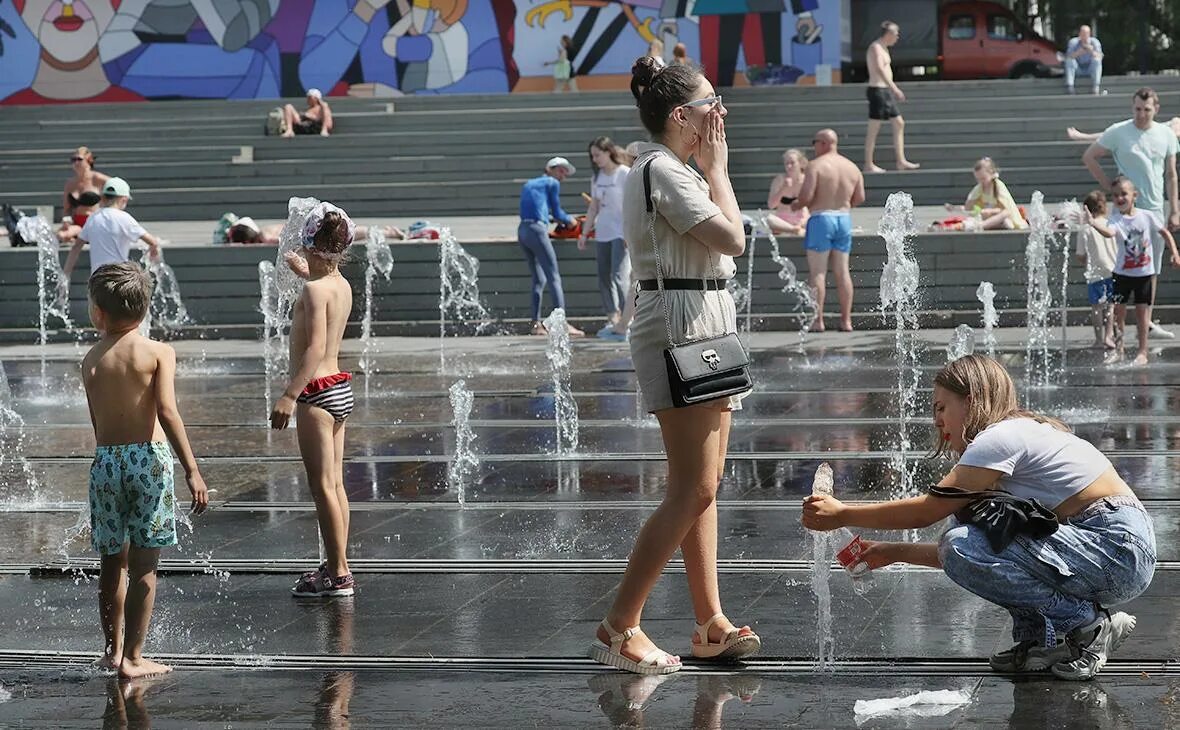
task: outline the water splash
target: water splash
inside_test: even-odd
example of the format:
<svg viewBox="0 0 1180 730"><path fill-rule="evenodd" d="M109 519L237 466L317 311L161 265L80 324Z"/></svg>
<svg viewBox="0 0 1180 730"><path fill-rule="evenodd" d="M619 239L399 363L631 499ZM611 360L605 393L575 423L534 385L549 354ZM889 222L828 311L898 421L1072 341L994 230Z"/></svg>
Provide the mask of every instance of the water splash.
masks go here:
<svg viewBox="0 0 1180 730"><path fill-rule="evenodd" d="M275 266L273 262L263 260L258 263L260 298L259 310L263 316L263 351L265 386L264 393L266 412L268 417L272 409L272 398L271 394L273 383L278 375L274 348L276 344L277 291L275 281Z"/></svg>
<svg viewBox="0 0 1180 730"><path fill-rule="evenodd" d="M25 423L23 418L15 409L14 400L3 364L0 362L0 486L5 486L3 501L6 507L29 506L42 503L39 484L25 455L26 449ZM24 490L18 490L16 485L24 485Z"/></svg>
<svg viewBox="0 0 1180 730"><path fill-rule="evenodd" d="M59 320L64 328L76 339L80 332L70 317L69 284L64 275L60 259L60 245L56 234L46 219L40 215L21 218L17 224L17 231L24 240L36 242L38 250L38 269L37 276L39 317L38 322L39 344L46 345L50 318Z"/></svg>
<svg viewBox="0 0 1180 730"><path fill-rule="evenodd" d="M567 455L576 451L579 445L579 421L577 404L571 392L570 381L571 345L567 323L563 309L557 308L543 321L548 333L548 343L546 354L552 371L554 408L557 440L557 454Z"/></svg>
<svg viewBox="0 0 1180 730"><path fill-rule="evenodd" d="M771 249L771 260L781 267L778 276L783 283L782 292L796 295L795 303L792 311L796 313L800 338L799 343L801 347L805 343L806 337L814 323L818 313L815 291L805 282L799 280L796 266L788 257L781 255L777 238L773 233L764 216L760 216L761 223L759 227L769 240Z"/></svg>
<svg viewBox="0 0 1180 730"><path fill-rule="evenodd" d="M880 280L880 310L886 314L892 312L895 328L895 354L897 365L898 437L890 456L890 468L894 475L894 497L911 496L915 466L907 463L907 453L911 446L909 423L916 415L917 397L920 376L917 331L919 327L917 315L918 305L919 267L911 253L909 244L916 232L912 197L905 192L894 192L888 197L884 214L878 224L878 234L886 241L887 259Z"/></svg>
<svg viewBox="0 0 1180 730"><path fill-rule="evenodd" d="M292 309L302 290L303 280L291 270L286 260L287 254L302 251L302 231L309 212L319 203L318 199L291 197L288 203L288 218L280 233L280 240L274 265L264 271L260 264L260 285L264 274L270 279L261 294L264 320L269 316L269 321L264 321L264 353L267 381L266 408L269 417L272 402L270 391L275 378L289 369L289 355L288 342L290 330Z"/></svg>
<svg viewBox="0 0 1180 730"><path fill-rule="evenodd" d="M983 346L987 357L995 357L997 344L993 329L998 323L998 314L994 304L995 294L994 286L991 282L983 281L979 285L976 291L976 296L983 306L982 320L983 330Z"/></svg>
<svg viewBox="0 0 1180 730"><path fill-rule="evenodd" d="M946 349L948 362L952 362L973 353L975 349L975 331L970 325L962 324L955 329L948 344Z"/></svg>
<svg viewBox="0 0 1180 730"><path fill-rule="evenodd" d="M736 312L746 312L744 326L748 329L742 330L748 332L749 323L749 317L748 313L751 299L751 293L749 288L736 277L729 279L726 283L726 287L733 299Z"/></svg>
<svg viewBox="0 0 1180 730"><path fill-rule="evenodd" d="M461 331L471 331L475 334L496 334L500 330L494 318L483 301L479 289L478 280L480 261L462 246L447 227L442 227L438 241L440 261L439 296L440 374L445 372L445 341L448 321L458 325Z"/></svg>
<svg viewBox="0 0 1180 730"><path fill-rule="evenodd" d="M383 234L376 225L369 228L368 239L366 243L366 264L364 287L365 313L362 320L361 332L362 352L358 365L365 378L365 396L369 394L371 375L375 368L377 346L372 337L373 299L374 281L378 275L389 281L394 262L391 250Z"/></svg>
<svg viewBox="0 0 1180 730"><path fill-rule="evenodd" d="M193 324L181 296L179 284L174 271L164 260L162 251L155 260L145 255L144 259L146 270L154 282L149 311L151 325L162 330L166 336L174 335L180 328Z"/></svg>
<svg viewBox="0 0 1180 730"><path fill-rule="evenodd" d="M746 280L745 287L745 295L743 305L745 316L745 332L748 334L752 332L752 303L754 287L753 280L753 273L755 262L755 254L757 235L750 235L748 239Z"/></svg>
<svg viewBox="0 0 1180 730"><path fill-rule="evenodd" d="M447 469L449 487L456 491L459 507L465 507L466 495L479 466L479 459L472 446L476 436L470 425L470 415L473 405L473 393L468 389L465 380L459 380L449 388L449 398L453 412L452 424L455 430L456 445L454 454Z"/></svg>
<svg viewBox="0 0 1180 730"><path fill-rule="evenodd" d="M1029 208L1030 231L1026 248L1027 284L1027 315L1026 378L1030 386L1047 386L1051 379L1051 362L1048 321L1052 297L1050 289L1048 267L1050 255L1049 242L1052 235L1050 218L1043 204L1043 194L1039 191L1034 191Z"/></svg>

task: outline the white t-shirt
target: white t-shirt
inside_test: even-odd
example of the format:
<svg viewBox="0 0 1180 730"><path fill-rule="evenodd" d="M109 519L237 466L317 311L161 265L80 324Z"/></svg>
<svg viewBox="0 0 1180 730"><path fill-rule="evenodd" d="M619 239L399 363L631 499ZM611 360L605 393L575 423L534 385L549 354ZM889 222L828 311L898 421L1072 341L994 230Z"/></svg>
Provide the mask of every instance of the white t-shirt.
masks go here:
<svg viewBox="0 0 1180 730"><path fill-rule="evenodd" d="M980 432L964 451L959 460L959 464L995 470L1007 475L999 479L997 488L1023 498L1035 498L1050 509L1054 509L1067 499L1086 488L1111 466L1110 461L1093 445L1071 433L1059 430L1047 423L1041 423L1030 418L1012 418L992 425Z"/></svg>
<svg viewBox="0 0 1180 730"><path fill-rule="evenodd" d="M595 221L595 239L599 241L610 241L623 238L623 185L631 168L620 164L612 175L600 170L594 177L591 184L591 197L598 202L598 211Z"/></svg>
<svg viewBox="0 0 1180 730"><path fill-rule="evenodd" d="M1113 273L1135 277L1149 276L1154 274L1156 268L1153 259L1153 236L1165 226L1162 217L1157 213L1143 209L1136 209L1132 216L1124 216L1117 208L1108 217L1108 226L1116 233L1117 253Z"/></svg>
<svg viewBox="0 0 1180 730"><path fill-rule="evenodd" d="M1110 278L1115 265L1118 252L1115 240L1104 236L1090 226L1086 226L1078 231L1076 246L1076 255L1086 255L1085 279L1088 284ZM1102 223L1106 223L1105 219L1098 219Z"/></svg>
<svg viewBox="0 0 1180 730"><path fill-rule="evenodd" d="M79 237L89 244L91 273L103 265L128 261L131 246L147 232L130 214L116 207L104 207L90 216L83 227Z"/></svg>

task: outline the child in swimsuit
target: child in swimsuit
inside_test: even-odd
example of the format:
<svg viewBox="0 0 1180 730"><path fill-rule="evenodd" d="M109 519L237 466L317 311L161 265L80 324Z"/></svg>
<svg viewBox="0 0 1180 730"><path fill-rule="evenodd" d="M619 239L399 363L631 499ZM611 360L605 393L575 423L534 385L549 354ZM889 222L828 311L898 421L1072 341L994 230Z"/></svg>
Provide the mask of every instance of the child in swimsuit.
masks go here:
<svg viewBox="0 0 1180 730"><path fill-rule="evenodd" d="M154 604L157 564L161 548L177 544L173 482L173 451L179 457L192 498L193 513L204 512L208 502L207 490L192 453L176 403L174 383L176 357L172 347L143 337L137 332L151 301L152 284L146 272L137 264L124 262L100 266L89 280L90 317L103 338L83 357L82 375L97 446L90 473L89 493L92 548L101 555L99 586L100 618L105 640L104 653L98 664L127 678L170 672L171 668L143 657L142 652Z"/></svg>
<svg viewBox="0 0 1180 730"><path fill-rule="evenodd" d="M304 574L291 590L296 597L350 596L356 587L346 556L349 521L349 505L343 482L343 451L345 423L354 406L350 373L340 372L338 354L352 306L352 289L339 270L339 263L355 235L355 226L344 211L329 203L320 203L310 212L302 232L302 252L288 254L288 263L296 274L307 280L293 310L290 343L291 375L285 391L275 406L270 418L272 429L285 429L294 413L298 416L296 423L300 451L316 506L317 517L327 559L316 570Z"/></svg>

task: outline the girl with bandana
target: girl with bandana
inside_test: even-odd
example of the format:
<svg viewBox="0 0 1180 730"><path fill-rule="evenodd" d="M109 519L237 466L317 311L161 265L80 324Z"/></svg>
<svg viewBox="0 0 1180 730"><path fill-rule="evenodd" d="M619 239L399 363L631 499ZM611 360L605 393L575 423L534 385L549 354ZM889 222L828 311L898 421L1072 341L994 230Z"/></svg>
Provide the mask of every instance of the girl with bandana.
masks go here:
<svg viewBox="0 0 1180 730"><path fill-rule="evenodd" d="M307 280L293 309L290 336L290 379L270 418L272 428L284 430L295 413L299 447L316 508L318 522L327 558L315 571L305 573L291 590L296 597L353 596L355 585L346 556L349 522L349 505L343 482L343 459L345 423L354 406L350 374L339 370L338 355L353 301L351 287L339 270L339 263L355 235L355 226L344 210L323 201L310 211L302 232L302 251L289 253L286 260L294 272Z"/></svg>

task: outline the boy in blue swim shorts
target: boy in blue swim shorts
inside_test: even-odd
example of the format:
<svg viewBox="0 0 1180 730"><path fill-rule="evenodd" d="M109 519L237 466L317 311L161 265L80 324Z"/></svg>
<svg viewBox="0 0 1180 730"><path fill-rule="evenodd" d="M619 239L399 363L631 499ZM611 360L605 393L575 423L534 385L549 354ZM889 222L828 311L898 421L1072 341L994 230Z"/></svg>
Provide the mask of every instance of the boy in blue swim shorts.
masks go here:
<svg viewBox="0 0 1180 730"><path fill-rule="evenodd" d="M89 492L92 545L101 557L99 608L105 643L99 665L127 678L170 672L172 668L145 658L142 652L154 603L159 549L176 544L173 484L173 450L179 456L192 497L192 510L199 515L208 504L207 489L196 465L176 403L174 381L176 360L173 348L138 335L138 328L148 310L153 285L144 270L134 262L99 266L89 281L90 317L103 338L83 357L82 374L96 440L96 453L91 469Z"/></svg>

